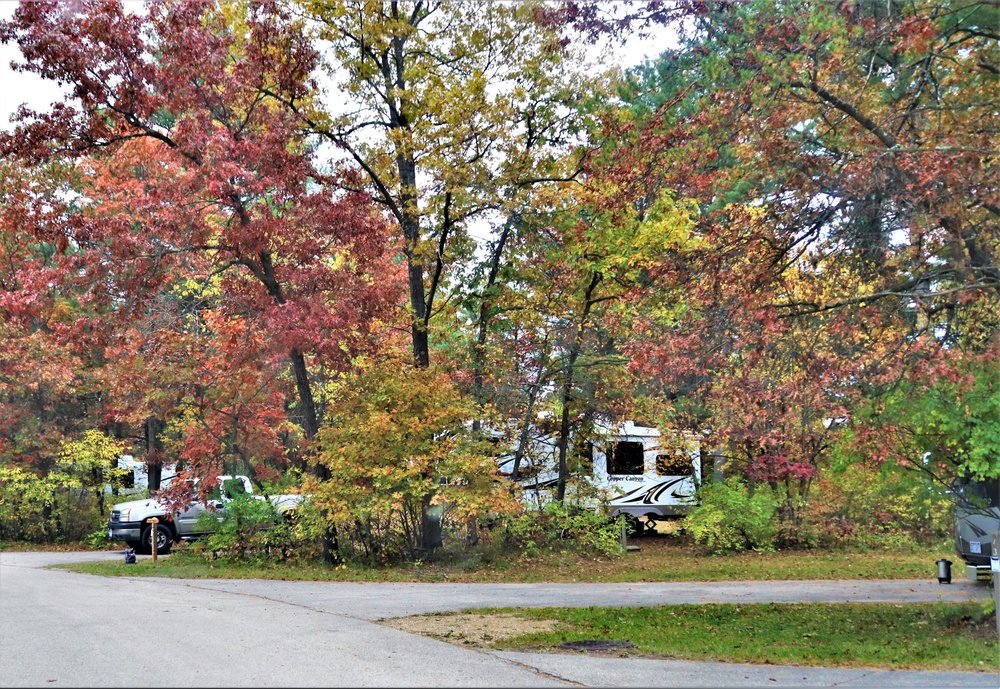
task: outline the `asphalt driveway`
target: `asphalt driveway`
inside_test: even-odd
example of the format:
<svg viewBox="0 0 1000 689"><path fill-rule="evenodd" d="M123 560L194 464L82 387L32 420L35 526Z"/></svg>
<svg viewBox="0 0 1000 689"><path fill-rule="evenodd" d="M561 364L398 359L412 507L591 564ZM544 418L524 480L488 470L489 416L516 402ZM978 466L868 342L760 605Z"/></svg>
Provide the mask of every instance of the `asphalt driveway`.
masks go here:
<svg viewBox="0 0 1000 689"><path fill-rule="evenodd" d="M672 687L793 686L1000 687L1000 664L987 673L945 673L830 669L471 650L371 623L375 620L419 613L499 606L652 605L702 602L896 602L986 600L990 595L987 586L959 579L947 586L934 581L700 582L650 584L386 584L241 580L188 580L122 577L108 578L44 569L46 565L86 559L115 559L120 553L0 553L0 686L392 686L655 686Z"/></svg>

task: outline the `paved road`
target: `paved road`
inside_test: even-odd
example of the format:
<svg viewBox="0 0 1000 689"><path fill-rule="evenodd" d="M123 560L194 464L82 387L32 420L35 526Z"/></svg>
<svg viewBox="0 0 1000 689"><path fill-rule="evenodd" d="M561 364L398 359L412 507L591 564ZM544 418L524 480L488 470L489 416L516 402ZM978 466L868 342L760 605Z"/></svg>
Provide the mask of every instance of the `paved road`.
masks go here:
<svg viewBox="0 0 1000 689"><path fill-rule="evenodd" d="M1000 665L988 673L941 673L847 670L470 650L371 623L380 618L475 607L561 605L643 605L713 601L790 602L798 600L840 602L921 601L987 599L987 587L960 579L950 586L930 581L713 583L550 585L402 584L107 578L43 569L44 565L85 559L118 558L119 553L0 553L0 686L346 686L653 686L674 687L795 686L1000 687Z"/></svg>
<svg viewBox="0 0 1000 689"><path fill-rule="evenodd" d="M259 597L305 607L316 607L367 620L426 613L490 607L601 606L644 606L691 603L894 602L922 602L988 600L990 593L986 586L969 581L956 581L951 585L941 585L934 581L905 580L860 582L850 581L696 582L613 584L458 584L436 583L346 583L249 580L190 580L181 584L177 579L156 579L166 585L182 586Z"/></svg>

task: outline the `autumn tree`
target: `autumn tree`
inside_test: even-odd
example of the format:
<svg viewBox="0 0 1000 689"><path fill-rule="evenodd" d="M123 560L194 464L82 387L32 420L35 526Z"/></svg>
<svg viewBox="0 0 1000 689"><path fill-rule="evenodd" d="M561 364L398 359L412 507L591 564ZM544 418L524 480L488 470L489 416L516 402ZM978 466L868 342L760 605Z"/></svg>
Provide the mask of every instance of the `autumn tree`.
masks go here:
<svg viewBox="0 0 1000 689"><path fill-rule="evenodd" d="M52 234L58 252L73 251L80 268L55 275L60 281L86 281L91 295L118 325L101 345L121 358L120 379L135 371L152 397L161 381L200 409L199 424L211 426L205 434L193 428L182 456L202 475L219 471L212 452L227 448L258 460L300 450L316 435L324 413L314 393L321 372L347 368L351 357L371 346L397 295L387 229L350 173L334 176L318 171L315 154L297 121L270 93L305 97L317 57L295 22L275 3L233 7L198 1L152 3L148 15L128 15L117 2L97 0L64 8L55 3L25 3L0 28L0 39L17 42L26 61L20 68L69 85L71 99L47 113L21 112L19 129L0 140L3 155L37 163L57 158L72 160L85 178L77 211L36 227ZM300 428L300 441L280 442L276 433L258 432L284 414ZM243 436L225 431L233 423L243 426Z"/></svg>
<svg viewBox="0 0 1000 689"><path fill-rule="evenodd" d="M481 233L517 211L523 191L543 181L573 177L574 172L560 152L572 143L576 113L569 105L579 98L580 81L572 75L572 62L558 31L535 22L535 4L449 0L316 2L304 0L299 4L327 51L328 74L338 90L324 108L290 93L279 96L305 123L365 172L365 187L390 216L402 240L409 289L407 304L411 352L416 365L427 368L431 361L432 319L444 309L453 309L464 288L459 271L473 259L476 242L470 231L477 222ZM440 544L440 534L428 524L424 530L428 549Z"/></svg>
<svg viewBox="0 0 1000 689"><path fill-rule="evenodd" d="M329 519L340 525L339 533L369 560L388 560L404 555L413 558L425 553L424 516L429 510L457 526L476 525L472 519L487 513L497 515L512 511L516 504L498 478L492 447L473 432L469 420L475 413L476 400L463 396L445 373L415 366L399 352L359 361L356 370L341 377L330 389L335 403L330 422L318 435L319 459L338 480L308 486L318 506L325 507Z"/></svg>
<svg viewBox="0 0 1000 689"><path fill-rule="evenodd" d="M475 244L468 231L475 221L490 222L517 208L518 192L542 181L570 177L574 172L558 153L572 141L575 112L566 106L578 97L579 81L575 79L559 31L536 23L534 4L452 0L309 2L300 3L317 28L317 36L330 45L326 63L340 92L348 96L347 103L330 103L325 112L291 97L286 101L316 131L335 144L367 174L367 188L395 221L403 240L408 274L412 353L417 365L426 367L430 360L430 322L440 299L449 300L449 271L470 258Z"/></svg>
<svg viewBox="0 0 1000 689"><path fill-rule="evenodd" d="M574 204L554 216L555 222L548 228L548 241L539 256L546 279L536 289L556 289L561 297L550 316L560 322L557 361L558 409L557 442L559 478L556 493L558 501L563 499L569 474L568 453L580 396L577 390L583 377L596 382L603 379L591 373L604 366L626 363L621 354L621 343L630 338L629 328L634 310L644 307L642 284L643 274L665 255L682 249L689 238L690 222L689 209L665 195L641 207L616 204L608 200L619 192L612 179L595 174L574 197ZM589 397L600 396L594 390Z"/></svg>
<svg viewBox="0 0 1000 689"><path fill-rule="evenodd" d="M688 318L636 344L636 363L668 393L701 400L688 406L707 418L727 408L745 417L725 434L732 444L750 437L749 463L776 460L763 474L783 466L807 469L817 461L810 449L828 445L828 425L839 420L854 424L857 438L880 433L851 413L906 381L915 382L912 360L947 361L977 340L983 368L991 366L990 343L996 331L971 326L974 316L995 311L997 292L997 195L996 182L997 8L987 1L865 2L636 3L624 19L604 16L596 4L568 3L550 17L600 32L661 21L677 32L680 44L638 73L630 98L637 169L652 171L654 183L700 201L698 234L705 248L680 272L662 273L658 279L676 282L689 275ZM789 409L813 420L793 433Z"/></svg>
<svg viewBox="0 0 1000 689"><path fill-rule="evenodd" d="M33 167L7 160L0 163L0 312L0 337L5 345L0 350L0 461L45 473L54 467L61 445L87 429L107 423L108 407L102 397L106 362L99 345L105 331L98 321L103 310L92 298L81 274L82 257L67 246L59 228L73 208L72 198L76 185L73 167L62 163Z"/></svg>
<svg viewBox="0 0 1000 689"><path fill-rule="evenodd" d="M537 190L531 204L517 219L518 227L509 244L510 262L503 270L504 285L492 293L488 304L494 324L488 334L482 329L482 302L477 333L482 352L488 353L490 395L516 424L509 430L514 452L512 475L517 479L530 437L539 432L552 434L558 461L557 500L563 500L571 470L571 447L585 445L587 430L600 421L623 420L640 408L635 398L637 387L627 374L622 348L632 336L630 329L635 315L656 305L664 295L643 282L651 267L673 253L683 251L691 229L690 206L667 195L638 200L620 186L616 168L589 153L579 164L583 172L576 181ZM539 423L542 411L551 421Z"/></svg>

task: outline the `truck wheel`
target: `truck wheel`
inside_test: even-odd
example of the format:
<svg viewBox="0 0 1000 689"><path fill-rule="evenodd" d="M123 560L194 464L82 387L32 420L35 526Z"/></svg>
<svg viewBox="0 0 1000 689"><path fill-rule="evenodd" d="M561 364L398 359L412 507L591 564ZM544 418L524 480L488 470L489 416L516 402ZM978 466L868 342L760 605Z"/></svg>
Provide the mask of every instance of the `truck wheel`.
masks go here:
<svg viewBox="0 0 1000 689"><path fill-rule="evenodd" d="M162 555L168 554L172 546L170 528L169 526L161 525L157 525L156 536L156 550L157 554ZM142 533L142 547L144 553L152 553L151 544L153 525L147 524Z"/></svg>

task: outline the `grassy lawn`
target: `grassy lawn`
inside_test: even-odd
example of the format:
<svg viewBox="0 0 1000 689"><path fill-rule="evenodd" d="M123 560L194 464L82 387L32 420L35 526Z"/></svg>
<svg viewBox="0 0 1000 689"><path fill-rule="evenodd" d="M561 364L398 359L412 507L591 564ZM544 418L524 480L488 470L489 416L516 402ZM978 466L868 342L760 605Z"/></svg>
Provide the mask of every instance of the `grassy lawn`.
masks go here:
<svg viewBox="0 0 1000 689"><path fill-rule="evenodd" d="M95 549L82 542L46 543L33 543L14 541L4 541L0 543L0 553L5 552L85 552L123 550L125 544L115 544Z"/></svg>
<svg viewBox="0 0 1000 689"><path fill-rule="evenodd" d="M350 565L334 568L308 564L256 565L242 563L210 562L194 554L190 546L181 545L169 557L160 557L154 567L148 558L140 558L139 564L126 566L123 561L81 563L62 567L91 574L199 578L245 578L305 580L367 581L527 582L603 582L614 583L684 581L850 579L936 579L936 560L943 558L957 560L948 544L925 548L867 551L789 551L777 553L753 553L725 556L705 556L679 539L661 536L633 540L641 549L615 558L587 556L571 551L545 551L531 559L511 555L498 555L485 550L445 553L438 561L406 564L395 567L372 567Z"/></svg>
<svg viewBox="0 0 1000 689"><path fill-rule="evenodd" d="M480 613L512 614L531 619L559 621L554 631L529 634L491 643L494 649L553 652L561 642L589 640L618 640L634 642L637 648L613 653L648 657L763 664L998 672L1000 657L994 616L985 613L982 604L927 604L736 604L684 605L638 608L569 608L476 610Z"/></svg>

